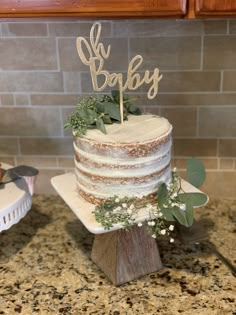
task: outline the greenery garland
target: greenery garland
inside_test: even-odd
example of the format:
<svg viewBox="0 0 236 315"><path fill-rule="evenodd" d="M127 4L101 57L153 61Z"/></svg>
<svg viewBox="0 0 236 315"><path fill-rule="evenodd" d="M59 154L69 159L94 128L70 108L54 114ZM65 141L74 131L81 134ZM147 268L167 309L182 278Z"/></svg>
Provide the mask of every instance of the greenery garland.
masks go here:
<svg viewBox="0 0 236 315"><path fill-rule="evenodd" d="M97 128L106 135L106 131L105 124L110 124L121 121L120 109L120 105L119 91L112 91L111 96L107 95L101 95L89 96L81 98L78 103L76 107L76 112L68 117L68 122L64 126L64 128L72 128L74 135L81 137L85 135L88 129L92 129ZM123 112L124 120L127 120L128 114L141 115L141 110L136 106L132 104L128 97L124 94L123 100L124 108Z"/></svg>
<svg viewBox="0 0 236 315"><path fill-rule="evenodd" d="M174 242L174 238L171 237L171 233L174 229L174 223L176 222L189 228L193 223L194 219L193 208L204 204L207 202L208 198L206 194L197 192L195 193L186 193L181 186L181 179L177 173L176 167L172 169L172 181L168 184L163 183L158 187L156 202L152 204L150 203L143 203L141 199L116 196L116 195L110 198L103 203L96 206L93 212L97 221L106 229L111 229L114 225L119 224L125 229L128 229L136 223L139 227L145 225L153 238L155 238L160 235L170 235L170 242ZM203 183L206 175L204 166L201 161L193 158L187 162L187 177L189 182L196 187L200 187ZM148 219L144 222L138 222L138 212L144 208L148 209Z"/></svg>

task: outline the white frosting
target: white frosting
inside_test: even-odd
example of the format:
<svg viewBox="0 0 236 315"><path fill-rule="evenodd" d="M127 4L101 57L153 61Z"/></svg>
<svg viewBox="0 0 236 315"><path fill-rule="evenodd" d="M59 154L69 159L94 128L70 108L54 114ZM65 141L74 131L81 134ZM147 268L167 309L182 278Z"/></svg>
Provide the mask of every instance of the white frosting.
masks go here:
<svg viewBox="0 0 236 315"><path fill-rule="evenodd" d="M137 116L133 115L129 115L128 120L123 123L124 124L116 123L110 125L106 125L107 134L103 134L100 130L96 129L92 129L87 131L86 138L100 142L128 143L149 141L157 138L163 136L169 132L172 127L167 119L159 116L149 115L141 115Z"/></svg>
<svg viewBox="0 0 236 315"><path fill-rule="evenodd" d="M173 128L166 119L157 116L149 115L143 115L139 116L129 116L129 120L121 124L106 125L107 135L102 134L98 129L89 130L85 137L78 142L80 147L74 142L76 177L78 187L84 192L97 198L106 199L115 195L134 197L140 197L148 195L156 191L161 182L169 182L171 179L171 170L170 166L172 141L170 135Z"/></svg>

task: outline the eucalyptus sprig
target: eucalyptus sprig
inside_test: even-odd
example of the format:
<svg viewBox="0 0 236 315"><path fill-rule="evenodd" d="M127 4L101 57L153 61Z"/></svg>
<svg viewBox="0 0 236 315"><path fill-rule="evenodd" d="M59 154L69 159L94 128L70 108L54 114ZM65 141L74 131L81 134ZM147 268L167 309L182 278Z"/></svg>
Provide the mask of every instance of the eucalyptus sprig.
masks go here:
<svg viewBox="0 0 236 315"><path fill-rule="evenodd" d="M119 91L112 91L111 95L107 95L87 96L80 99L76 107L76 112L68 117L68 122L64 126L64 128L72 128L75 135L81 137L85 135L88 129L95 128L106 134L105 124L111 124L116 121L117 122L121 122L120 107ZM124 111L123 109L124 120L128 120L127 119L128 114L139 115L141 114L141 110L136 106L132 104L128 97L124 95L123 99Z"/></svg>
<svg viewBox="0 0 236 315"><path fill-rule="evenodd" d="M169 184L163 183L158 187L156 202L149 204L145 203L139 198L133 198L114 196L110 198L103 203L95 207L94 214L96 219L104 228L109 230L116 224L120 224L123 228L127 229L136 223L139 226L145 225L154 239L159 235L171 235L171 233L174 229L174 221L189 228L193 223L194 219L193 208L204 204L207 202L208 198L206 194L198 192L185 192L181 185L181 179L177 173L175 168L172 169L172 180ZM201 161L193 158L187 162L187 176L190 183L197 187L199 187L205 181L205 168ZM141 208L149 211L148 219L143 223L137 221L138 215ZM170 236L170 243L175 240Z"/></svg>

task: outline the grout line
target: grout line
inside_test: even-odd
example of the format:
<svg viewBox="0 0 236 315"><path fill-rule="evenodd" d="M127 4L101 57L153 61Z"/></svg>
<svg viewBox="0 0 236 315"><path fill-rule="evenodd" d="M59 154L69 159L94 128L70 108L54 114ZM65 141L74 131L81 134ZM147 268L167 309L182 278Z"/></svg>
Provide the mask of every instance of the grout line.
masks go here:
<svg viewBox="0 0 236 315"><path fill-rule="evenodd" d="M222 93L223 92L223 88L224 74L224 70L221 70L220 73L220 92Z"/></svg>
<svg viewBox="0 0 236 315"><path fill-rule="evenodd" d="M202 35L201 38L201 44L200 59L200 70L203 71L204 57L204 35Z"/></svg>

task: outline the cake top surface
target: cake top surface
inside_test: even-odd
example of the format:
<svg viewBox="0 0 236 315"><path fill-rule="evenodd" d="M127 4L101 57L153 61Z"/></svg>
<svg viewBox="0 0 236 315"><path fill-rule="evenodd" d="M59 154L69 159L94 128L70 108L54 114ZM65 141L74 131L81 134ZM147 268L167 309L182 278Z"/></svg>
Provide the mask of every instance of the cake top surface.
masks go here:
<svg viewBox="0 0 236 315"><path fill-rule="evenodd" d="M168 120L162 117L149 114L150 115L139 115L137 116L133 115L129 115L127 120L122 124L118 123L114 123L110 125L106 125L107 134L103 134L100 130L96 129L91 129L87 131L85 138L100 142L124 143L143 142L153 140L163 136L169 133L172 129L172 127Z"/></svg>

